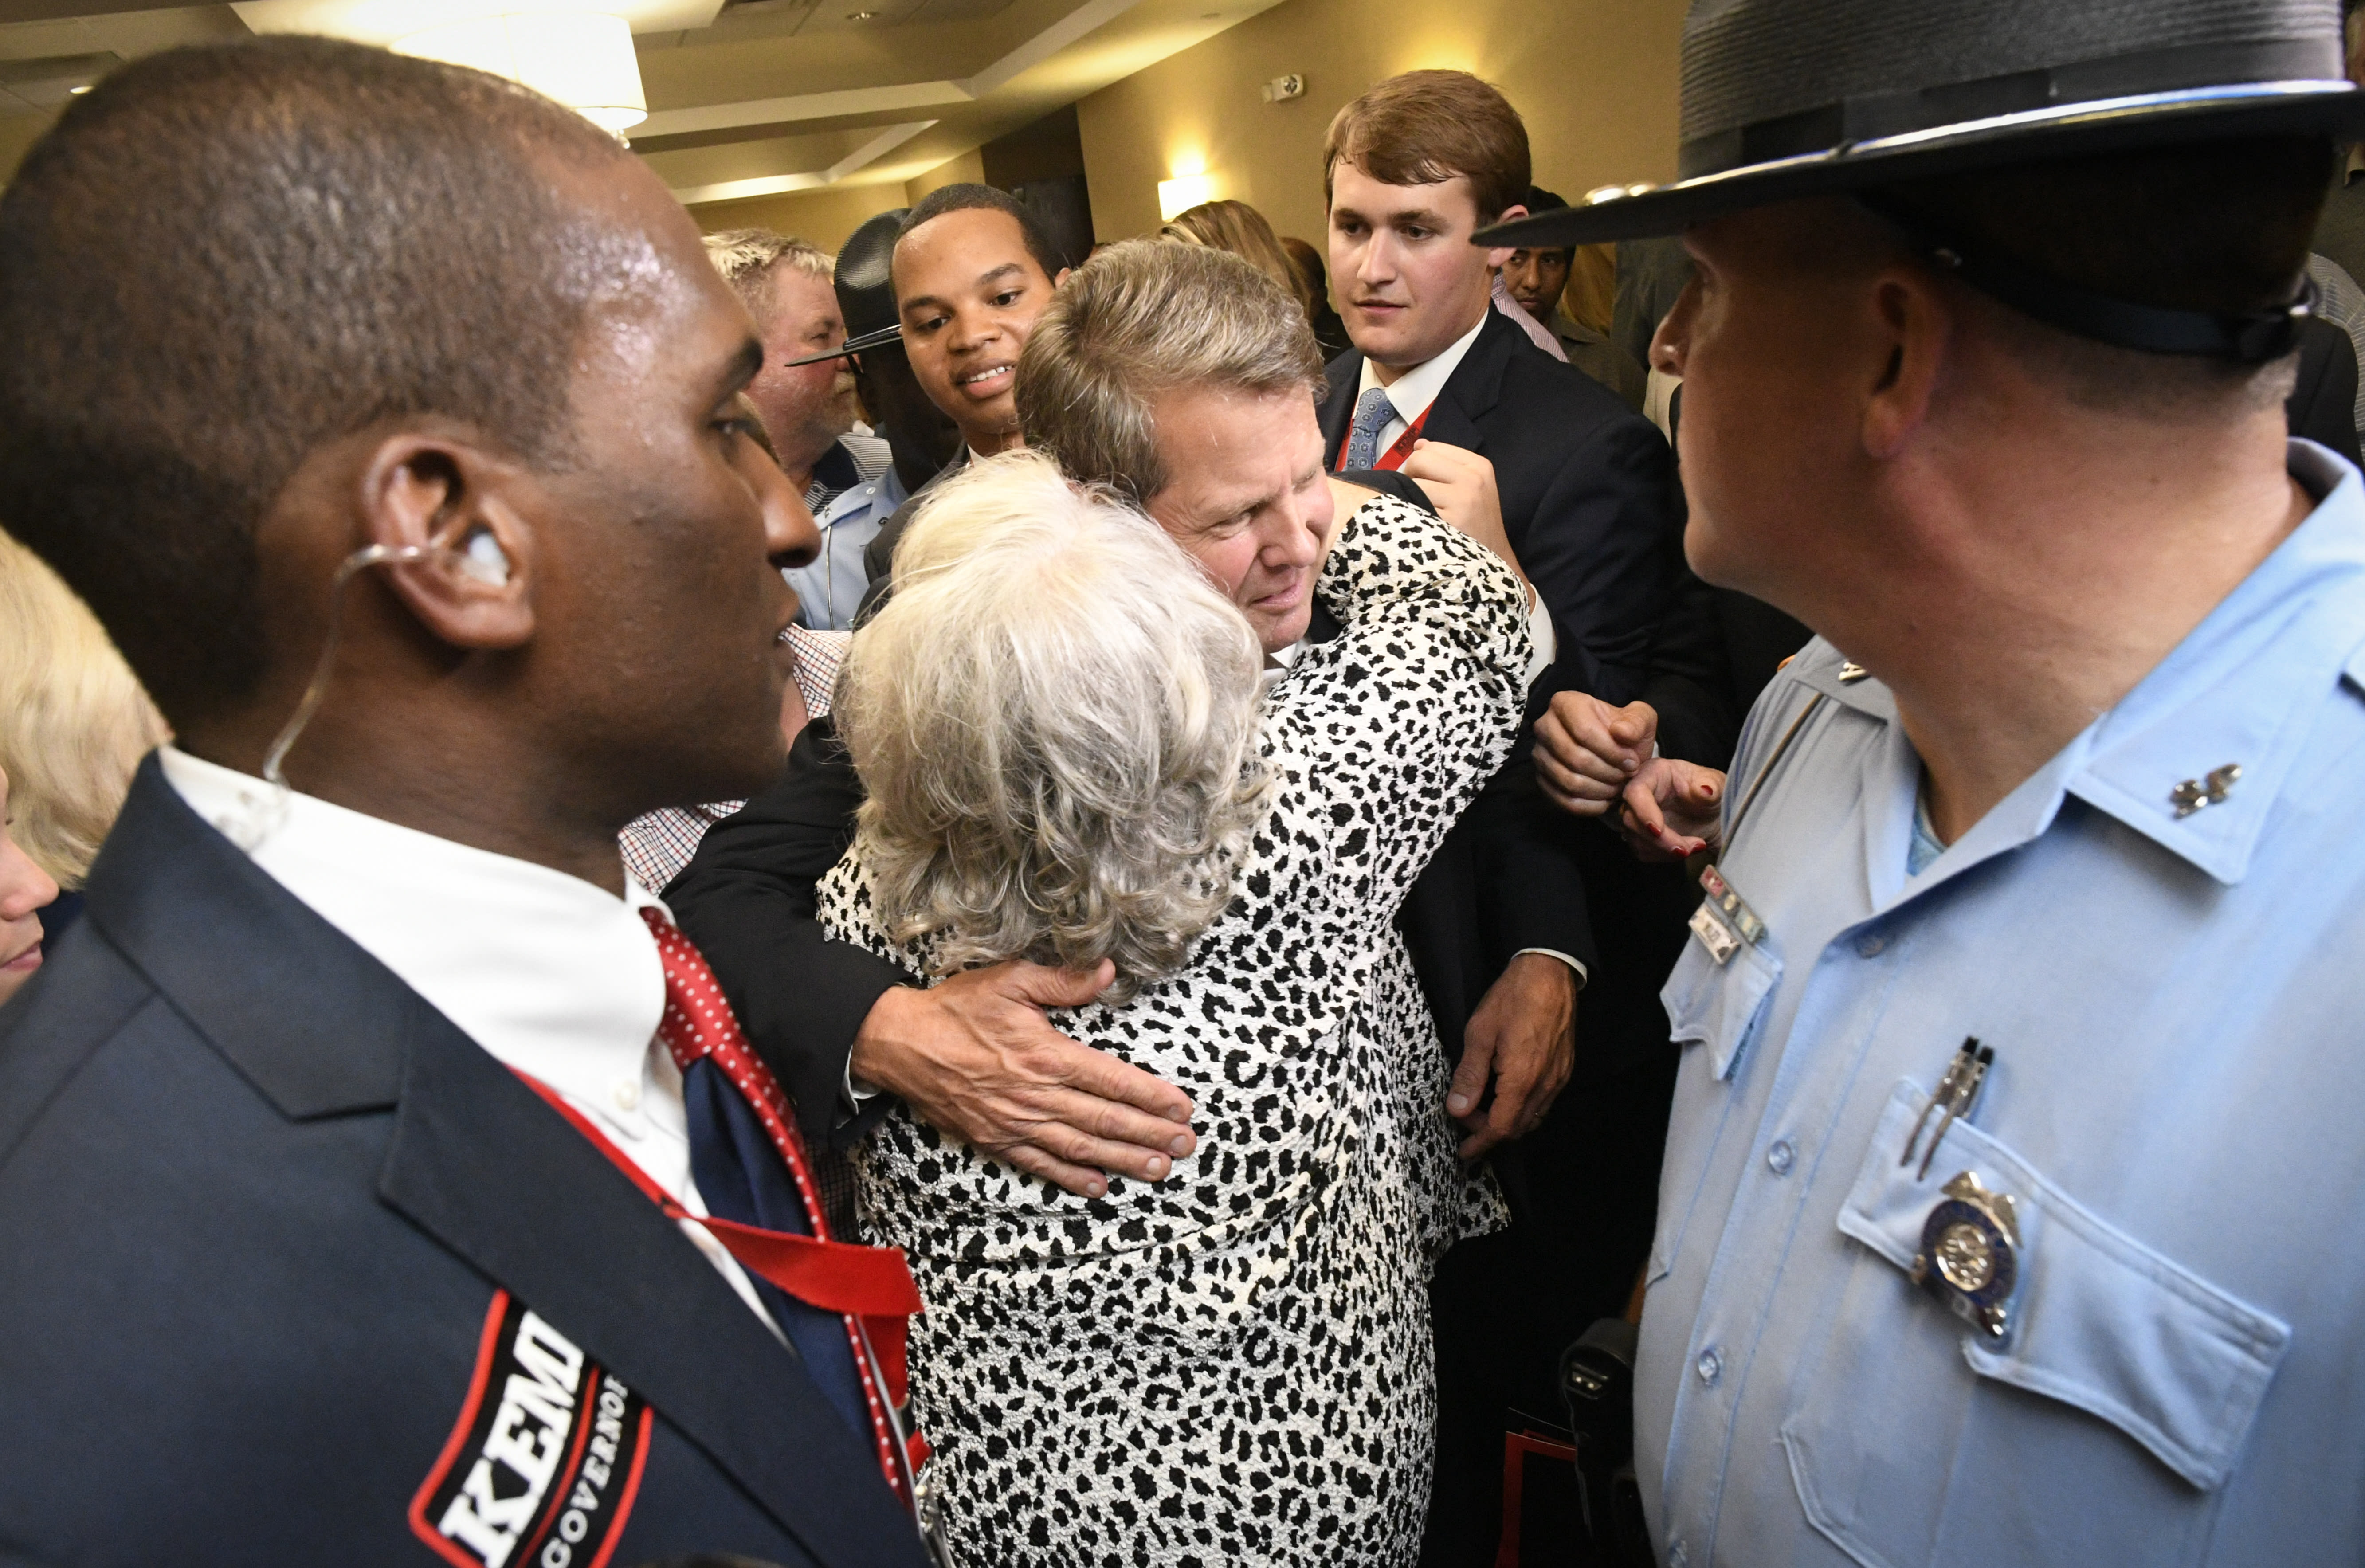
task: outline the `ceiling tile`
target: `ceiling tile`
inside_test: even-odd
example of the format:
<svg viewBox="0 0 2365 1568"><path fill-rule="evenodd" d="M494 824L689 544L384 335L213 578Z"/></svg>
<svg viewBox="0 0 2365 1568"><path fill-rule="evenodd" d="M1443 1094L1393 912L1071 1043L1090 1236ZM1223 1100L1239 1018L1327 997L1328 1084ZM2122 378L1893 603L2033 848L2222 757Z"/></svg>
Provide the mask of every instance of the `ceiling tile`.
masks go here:
<svg viewBox="0 0 2365 1568"><path fill-rule="evenodd" d="M925 22L981 19L996 16L1011 5L1014 0L922 0L913 19Z"/></svg>
<svg viewBox="0 0 2365 1568"><path fill-rule="evenodd" d="M801 36L822 32L845 29L880 31L913 20L924 0L817 0L799 30Z"/></svg>
<svg viewBox="0 0 2365 1568"><path fill-rule="evenodd" d="M45 20L18 20L0 24L0 60L24 60L78 54L109 52L129 60L180 45L247 35L246 30L228 5L208 5Z"/></svg>

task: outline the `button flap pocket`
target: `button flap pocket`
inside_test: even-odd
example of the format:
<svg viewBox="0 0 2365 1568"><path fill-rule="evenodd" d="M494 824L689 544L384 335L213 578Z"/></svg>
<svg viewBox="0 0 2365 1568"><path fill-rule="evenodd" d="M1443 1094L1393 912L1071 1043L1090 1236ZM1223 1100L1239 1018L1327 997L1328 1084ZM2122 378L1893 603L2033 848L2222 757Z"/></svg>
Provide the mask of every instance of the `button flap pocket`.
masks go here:
<svg viewBox="0 0 2365 1568"><path fill-rule="evenodd" d="M1781 962L1755 944L1741 943L1721 966L1697 935L1687 942L1661 994L1676 1043L1703 1043L1709 1049L1711 1071L1718 1080L1727 1077L1782 971Z"/></svg>
<svg viewBox="0 0 2365 1568"><path fill-rule="evenodd" d="M2086 1410L2126 1432L2194 1487L2210 1490L2225 1481L2289 1341L2291 1329L2108 1224L2069 1197L2002 1144L1963 1121L1951 1124L1926 1178L1915 1180L1922 1159L1898 1163L1929 1096L1906 1081L1891 1093L1838 1227L1900 1269L1911 1270L1925 1223L1950 1179L1967 1170L1989 1189L2012 1195L2018 1218L2020 1278L2009 1337L1998 1341L1967 1330L1963 1352L1974 1372Z"/></svg>

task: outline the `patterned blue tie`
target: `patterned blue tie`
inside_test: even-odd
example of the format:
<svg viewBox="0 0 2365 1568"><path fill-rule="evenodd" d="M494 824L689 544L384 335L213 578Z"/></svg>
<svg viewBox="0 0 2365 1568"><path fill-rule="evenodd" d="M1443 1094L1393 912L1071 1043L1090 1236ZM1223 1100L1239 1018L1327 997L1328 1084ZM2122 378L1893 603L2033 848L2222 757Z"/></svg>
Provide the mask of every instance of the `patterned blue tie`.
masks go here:
<svg viewBox="0 0 2365 1568"><path fill-rule="evenodd" d="M1373 466L1380 431L1396 417L1396 410L1385 389L1373 387L1362 393L1356 406L1341 472L1367 471Z"/></svg>

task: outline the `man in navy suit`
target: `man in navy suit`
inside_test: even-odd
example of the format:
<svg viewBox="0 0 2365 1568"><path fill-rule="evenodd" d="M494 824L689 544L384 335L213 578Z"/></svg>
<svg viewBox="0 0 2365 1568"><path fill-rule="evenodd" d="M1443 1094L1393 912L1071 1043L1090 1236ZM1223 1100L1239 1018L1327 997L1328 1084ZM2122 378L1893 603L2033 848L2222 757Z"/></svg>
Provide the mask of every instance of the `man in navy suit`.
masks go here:
<svg viewBox="0 0 2365 1568"><path fill-rule="evenodd" d="M1450 478L1472 451L1491 463L1505 532L1553 622L1559 661L1531 692L1532 717L1562 689L1622 703L1640 696L1676 562L1668 543L1680 508L1671 453L1657 431L1604 386L1547 353L1489 303L1494 274L1513 252L1473 246L1475 230L1523 207L1532 174L1524 124L1498 90L1463 72L1421 70L1381 83L1339 112L1324 148L1330 276L1354 348L1329 364L1321 423L1333 469L1393 468L1425 483ZM1553 1409L1556 1355L1585 1327L1583 1302L1614 1313L1647 1250L1664 1086L1612 1051L1577 1060L1569 1024L1579 976L1551 935L1556 917L1587 900L1586 874L1602 846L1541 805L1524 747L1449 838L1400 917L1446 1042L1461 1058L1450 1108L1481 1129L1464 1154L1491 1146L1523 1082L1571 1083L1559 1099L1530 1095L1518 1125L1529 1134L1494 1155L1515 1215L1508 1232L1463 1243L1440 1264L1434 1290L1440 1395L1440 1460L1426 1562L1491 1562L1506 1406ZM1619 973L1586 1002L1596 1040L1615 1025L1634 977ZM1622 886L1593 889L1596 914L1610 896L1631 919Z"/></svg>
<svg viewBox="0 0 2365 1568"><path fill-rule="evenodd" d="M822 1287L798 1297L719 1216L794 1230L764 1206L797 1170L787 1134L767 1144L755 1100L707 1095L740 1043L695 954L620 867L616 829L652 807L748 794L776 773L788 595L776 569L813 549L811 521L778 471L751 459L738 395L762 361L750 320L704 260L696 230L657 181L588 121L488 76L322 39L273 39L163 54L127 67L62 116L0 202L0 514L93 605L173 724L178 744L149 759L90 878L86 914L0 1022L0 1557L12 1562L619 1566L690 1551L847 1568L925 1561L881 1427L880 1361ZM801 1257L892 1259L811 1235L770 1243ZM757 1129L736 1165L713 1129Z"/></svg>

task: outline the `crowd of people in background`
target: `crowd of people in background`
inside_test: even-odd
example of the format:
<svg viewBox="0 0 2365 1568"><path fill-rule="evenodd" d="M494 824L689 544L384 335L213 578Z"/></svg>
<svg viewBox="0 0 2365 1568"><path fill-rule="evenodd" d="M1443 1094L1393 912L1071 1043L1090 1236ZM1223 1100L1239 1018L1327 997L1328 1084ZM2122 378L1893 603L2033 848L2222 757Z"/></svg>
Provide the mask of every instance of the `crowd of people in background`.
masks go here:
<svg viewBox="0 0 2365 1568"><path fill-rule="evenodd" d="M2242 684L2263 660L2314 695L2363 680L2348 569L2365 414L2365 228L2345 176L2308 246L2339 115L2243 122L2204 148L2076 143L2052 162L1803 184L1765 137L1822 125L1770 89L1726 137L1687 72L1687 181L1570 202L1536 184L1523 110L1469 72L1414 70L1358 93L1302 174L1326 220L1306 239L1228 199L1068 256L1012 194L958 183L862 224L836 252L757 228L701 234L647 169L572 113L472 72L320 39L181 50L126 67L61 118L1 201L0 575L0 1557L357 1562L1313 1565L1960 1561L1965 1518L1914 1464L2025 1484L2042 1454L2146 1550L2223 1529L2232 1562L2291 1528L2256 1473L2358 1426L2269 1381L2356 1311L2351 1267L2310 1307L2221 1231L2145 1215L2203 1200L2122 1137L2115 1191L2043 1121L1970 1123L1986 1074L2091 1106L2093 1079L2029 1048L2039 1024L1980 991L1979 944L2073 953L2183 856L2165 949L2235 940L2214 913L2296 878L2239 812L2291 776L2330 789L2356 738L2348 707ZM2077 1561L2077 1513L2024 1494L1986 1516L2012 1562ZM1687 50L1748 51L1798 22L1746 3L1691 28ZM2348 859L2316 872L2303 951L2351 935ZM2346 1026L2260 979L2247 1030ZM1984 1380L2023 1392L1909 1440L1914 1398L1974 1399ZM2183 575L2128 565L2140 513L2182 548ZM2258 1149L2195 1130L2215 1174ZM2092 636L2057 590L2093 584ZM2203 713L2236 686L2254 726ZM2226 756L2159 739L2184 722Z"/></svg>

